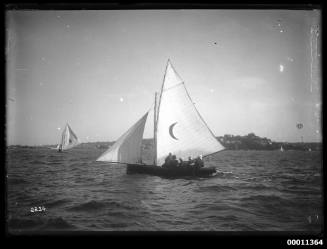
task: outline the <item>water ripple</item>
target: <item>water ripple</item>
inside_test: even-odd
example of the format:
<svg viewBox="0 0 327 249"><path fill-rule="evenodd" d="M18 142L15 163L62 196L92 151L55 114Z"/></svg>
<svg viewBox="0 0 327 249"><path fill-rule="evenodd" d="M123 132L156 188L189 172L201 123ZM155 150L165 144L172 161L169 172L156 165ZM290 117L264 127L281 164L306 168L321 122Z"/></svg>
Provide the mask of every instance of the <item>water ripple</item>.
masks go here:
<svg viewBox="0 0 327 249"><path fill-rule="evenodd" d="M95 162L100 153L94 144L84 144L62 154L44 147L26 147L8 148L7 153L7 171L8 225L11 232L64 230L103 231L148 231L194 231L198 230L209 231L321 231L323 215L322 208L322 166L320 152L305 153L298 151L280 153L271 151L224 151L207 159L206 165L218 167L218 173L211 178L164 179L160 177L144 175L126 175L126 166ZM31 214L30 209L35 206L44 206L47 211ZM146 160L151 161L152 151L146 151Z"/></svg>

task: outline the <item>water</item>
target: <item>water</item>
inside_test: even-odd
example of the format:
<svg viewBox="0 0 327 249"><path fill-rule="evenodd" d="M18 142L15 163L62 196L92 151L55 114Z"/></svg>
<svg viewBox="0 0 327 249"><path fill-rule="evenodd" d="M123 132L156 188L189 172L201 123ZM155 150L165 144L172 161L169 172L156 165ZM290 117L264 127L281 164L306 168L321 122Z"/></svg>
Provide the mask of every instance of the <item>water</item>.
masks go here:
<svg viewBox="0 0 327 249"><path fill-rule="evenodd" d="M165 179L160 177L144 175L127 175L125 165L112 165L94 160L105 150L96 148L95 144L83 144L67 152L60 153L45 147L8 147L7 152L7 222L10 233L37 231L195 231L296 231L320 233L322 227L323 216L322 207L322 165L320 152L286 151L224 151L205 159L205 165L216 166L219 171L214 177L199 179ZM45 211L31 212L32 207L44 207ZM146 159L151 160L149 151L145 151Z"/></svg>

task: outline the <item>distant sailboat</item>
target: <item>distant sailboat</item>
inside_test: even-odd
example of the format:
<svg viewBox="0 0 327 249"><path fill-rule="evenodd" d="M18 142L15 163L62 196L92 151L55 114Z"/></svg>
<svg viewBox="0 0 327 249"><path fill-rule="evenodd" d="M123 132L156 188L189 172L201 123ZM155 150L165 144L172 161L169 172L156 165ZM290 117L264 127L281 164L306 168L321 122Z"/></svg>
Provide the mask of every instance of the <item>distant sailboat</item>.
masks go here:
<svg viewBox="0 0 327 249"><path fill-rule="evenodd" d="M185 161L190 157L194 158L201 155L205 156L225 149L223 145L217 140L195 107L186 89L183 81L176 72L169 60L168 61L163 82L157 102L157 93L155 94L154 117L154 156L153 165L146 165L142 163L141 148L143 134L148 112L139 120L124 134L115 142L113 146L103 153L96 161L105 161L113 163L120 163L127 164L127 173L141 173L166 176L177 176L192 175L205 176L210 175L216 171L215 167L208 168L204 167L195 171L190 168L177 167L176 169L169 169L161 167L169 153L175 155Z"/></svg>
<svg viewBox="0 0 327 249"><path fill-rule="evenodd" d="M59 152L62 151L70 149L80 144L80 142L78 138L74 132L72 130L68 123L67 123L62 133L61 139L59 143L55 149L57 149Z"/></svg>
<svg viewBox="0 0 327 249"><path fill-rule="evenodd" d="M281 145L280 151L283 152L284 152L284 149Z"/></svg>

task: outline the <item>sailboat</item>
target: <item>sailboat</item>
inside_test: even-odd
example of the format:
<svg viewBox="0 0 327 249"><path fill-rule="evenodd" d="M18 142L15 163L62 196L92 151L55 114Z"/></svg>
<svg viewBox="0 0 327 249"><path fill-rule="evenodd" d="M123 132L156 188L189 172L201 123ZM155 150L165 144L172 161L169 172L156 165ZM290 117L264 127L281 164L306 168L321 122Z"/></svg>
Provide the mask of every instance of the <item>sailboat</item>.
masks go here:
<svg viewBox="0 0 327 249"><path fill-rule="evenodd" d="M280 151L283 152L284 152L284 150L282 146L281 145Z"/></svg>
<svg viewBox="0 0 327 249"><path fill-rule="evenodd" d="M153 164L149 165L142 162L142 141L145 124L148 116L149 110L106 151L96 160L114 163L127 164L127 174L139 173L162 176L209 176L216 172L215 167L204 167L199 169L195 169L191 167L178 167L171 169L162 167L166 157L170 153L183 160L187 161L189 157L195 158L201 155L205 157L225 149L223 145L218 141L197 110L189 94L181 77L178 75L171 62L168 60L162 85L159 93L155 93L154 109L154 153Z"/></svg>
<svg viewBox="0 0 327 249"><path fill-rule="evenodd" d="M56 148L51 148L60 151L58 152L70 149L80 144L80 142L78 138L71 128L68 123L67 123L62 133L61 139L59 143Z"/></svg>

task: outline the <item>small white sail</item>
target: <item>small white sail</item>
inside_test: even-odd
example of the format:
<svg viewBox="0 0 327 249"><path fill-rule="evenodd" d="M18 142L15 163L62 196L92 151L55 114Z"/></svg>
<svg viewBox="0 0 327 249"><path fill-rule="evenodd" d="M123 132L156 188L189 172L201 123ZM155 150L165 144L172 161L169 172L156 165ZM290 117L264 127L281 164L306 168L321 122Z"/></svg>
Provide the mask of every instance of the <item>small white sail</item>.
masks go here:
<svg viewBox="0 0 327 249"><path fill-rule="evenodd" d="M175 154L179 158L186 160L189 156L194 157L201 155L204 156L225 149L214 136L196 109L185 87L183 82L174 69L168 60L165 76L159 101L157 124L157 162L158 166L162 165L166 156L170 153Z"/></svg>
<svg viewBox="0 0 327 249"><path fill-rule="evenodd" d="M62 134L61 141L57 147L59 149L60 146L62 150L67 150L72 148L80 144L80 142L76 135L72 130L68 124L66 124L66 126Z"/></svg>
<svg viewBox="0 0 327 249"><path fill-rule="evenodd" d="M147 118L148 112L136 123L124 134L106 151L95 161L104 161L122 163L137 163L141 162L141 148L142 140L145 124Z"/></svg>
<svg viewBox="0 0 327 249"><path fill-rule="evenodd" d="M281 145L280 151L283 152L284 150L282 146Z"/></svg>

